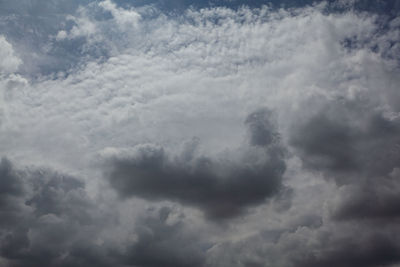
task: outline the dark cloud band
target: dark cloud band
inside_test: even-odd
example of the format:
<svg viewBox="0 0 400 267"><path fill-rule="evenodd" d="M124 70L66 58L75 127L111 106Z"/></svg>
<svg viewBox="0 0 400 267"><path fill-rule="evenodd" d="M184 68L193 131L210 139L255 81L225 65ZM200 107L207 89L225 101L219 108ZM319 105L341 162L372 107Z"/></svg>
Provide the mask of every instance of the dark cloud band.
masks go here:
<svg viewBox="0 0 400 267"><path fill-rule="evenodd" d="M239 153L239 161L220 158L197 157L191 158L186 155L177 157L170 155L161 147L150 145L143 145L135 148L134 154L127 158L115 158L110 161L109 179L112 186L124 197L135 196L151 200L171 200L197 207L203 210L209 218L220 219L239 215L248 207L263 203L267 198L272 197L278 193L282 187L282 176L285 170L285 148L280 144L279 135L273 121L272 112L268 110L262 110L249 115L246 121L250 132L250 146L232 153Z"/></svg>

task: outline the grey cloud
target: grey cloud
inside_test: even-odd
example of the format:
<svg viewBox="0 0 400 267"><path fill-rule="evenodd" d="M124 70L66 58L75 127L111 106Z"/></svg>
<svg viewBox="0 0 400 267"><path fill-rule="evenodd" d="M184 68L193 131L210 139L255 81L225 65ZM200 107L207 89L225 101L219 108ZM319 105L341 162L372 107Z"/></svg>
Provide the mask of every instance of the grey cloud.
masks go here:
<svg viewBox="0 0 400 267"><path fill-rule="evenodd" d="M317 111L310 118L300 121L292 132L291 141L292 145L297 148L306 167L313 169L324 171L339 182L342 177L346 182L359 181L360 174L366 176L382 176L389 175L398 164L400 157L400 151L397 147L400 143L400 124L397 118L389 119L383 112L378 110L378 106L373 105L361 100L347 100L343 99L330 102L320 101L326 105Z"/></svg>
<svg viewBox="0 0 400 267"><path fill-rule="evenodd" d="M7 158L2 158L0 165L0 225L11 225L19 220L23 220L24 216L20 212L23 208L23 201L20 200L20 198L25 192L24 185L20 177L23 173L20 173L14 169L12 164Z"/></svg>
<svg viewBox="0 0 400 267"><path fill-rule="evenodd" d="M49 169L31 167L22 169L17 169L10 160L4 158L0 164L1 205L0 230L0 259L5 260L10 267L30 267L39 266L50 267L59 266L63 267L90 266L139 266L143 267L166 266L204 266L205 252L210 245L202 241L199 235L188 231L184 215L176 212L171 208L150 209L145 213L136 218L131 227L121 226L115 213L100 210L99 205L89 198L85 190L85 184L78 178L53 171ZM100 233L109 231L116 228L138 237L124 242L116 242L106 238Z"/></svg>
<svg viewBox="0 0 400 267"><path fill-rule="evenodd" d="M345 186L340 195L340 200L334 208L332 215L335 220L355 220L372 219L376 220L378 224L385 222L396 222L400 217L400 199L399 194L400 188L398 171L394 171L394 175L387 177L374 180L369 180L367 184Z"/></svg>
<svg viewBox="0 0 400 267"><path fill-rule="evenodd" d="M2 158L0 164L0 195L3 197L9 195L16 195L16 196L21 194L23 190L22 187L22 183L19 178L17 173L16 172L13 168L12 164L8 159L4 158Z"/></svg>
<svg viewBox="0 0 400 267"><path fill-rule="evenodd" d="M335 172L350 171L358 168L358 163L354 157L355 150L353 141L355 138L353 137L351 129L341 121L335 121L323 114L318 114L305 123L294 135L292 142L294 146L299 147L302 153L302 158L306 166L316 169L325 169Z"/></svg>
<svg viewBox="0 0 400 267"><path fill-rule="evenodd" d="M294 266L300 267L313 266L317 266L326 267L330 266L347 267L359 267L363 266L367 267L378 266L388 266L400 262L400 248L396 239L387 236L383 234L372 234L364 239L349 239L335 240L334 243L322 245L319 249L307 254L301 259L294 260Z"/></svg>
<svg viewBox="0 0 400 267"><path fill-rule="evenodd" d="M204 156L191 159L186 157L173 157L161 147L150 145L137 146L133 156L125 158L115 158L111 160L108 172L108 177L112 186L124 197L135 196L151 200L161 200L166 199L201 208L209 218L218 219L227 218L241 214L248 207L262 203L268 198L278 193L282 187L282 176L285 170L285 149L280 143L270 110L262 110L249 115L245 123L249 125L251 146L245 151L234 151L241 156L234 161L228 159L216 159Z"/></svg>
<svg viewBox="0 0 400 267"><path fill-rule="evenodd" d="M20 169L16 168L10 160L3 158L0 165L0 183L1 187L0 196L1 202L0 257L7 260L9 266L23 267L30 266L67 266L66 262L75 262L71 266L86 266L95 264L94 260L84 253L79 254L73 253L81 247L88 246L95 250L101 250L102 248L92 243L96 233L100 228L101 223L97 222L100 217L100 213L86 194L83 183L76 178L46 169L34 169L30 168Z"/></svg>
<svg viewBox="0 0 400 267"><path fill-rule="evenodd" d="M131 266L156 267L161 266L182 267L186 266L191 267L195 267L204 266L205 258L205 252L206 244L201 242L196 234L182 230L185 226L183 220L179 219L174 222L167 222L172 210L168 207L164 207L156 211L155 215L148 215L144 216L137 221L135 226L138 239L133 245L127 248L127 252L123 257L123 262Z"/></svg>
<svg viewBox="0 0 400 267"><path fill-rule="evenodd" d="M130 266L242 266L298 267L303 266L385 266L400 262L398 233L399 201L399 120L394 113L398 110L398 19L385 18L381 25L376 25L381 18L342 9L365 5L359 1L340 1L338 13L331 15L329 6L286 10L240 8L236 10L227 8L191 9L184 13L165 14L159 9L128 9L140 1L92 1L38 0L0 1L0 30L5 37L2 48L9 57L0 67L7 75L0 82L6 89L2 106L1 151L16 158L83 172L96 189L89 193L82 179L51 169L33 167L18 168L9 160L3 159L0 164L0 265L21 267ZM165 145L140 145L108 161L106 173L112 186L125 201L117 198L103 181L95 180L100 171L91 165L95 153L107 147L123 147L123 152L133 143L143 143L147 140ZM190 209L184 209L186 217L167 207L146 210L150 200L157 207L163 204L154 201L168 200L199 209L211 220L235 218L224 225L204 220ZM237 122L248 108L261 105L274 106L278 116L265 108L249 115L243 122L248 129L246 143L236 143L243 132ZM373 4L368 9L381 5L392 17L399 5L393 2ZM180 152L172 145L193 134L202 137L186 144ZM304 168L297 166L297 159L287 158L286 143L288 139L295 155L301 159ZM317 92L330 97L313 98L294 113L299 103ZM191 1L157 2L161 5L186 5ZM55 74L32 81L28 78L32 72L40 75ZM336 94L352 95L347 98L328 100ZM317 181L319 174L336 184ZM368 92L360 98L354 97L358 91ZM243 1L229 1L235 6ZM286 125L295 124L287 132ZM63 73L72 66L81 66ZM120 3L117 9L111 2Z"/></svg>
<svg viewBox="0 0 400 267"><path fill-rule="evenodd" d="M397 237L392 234L398 231L396 224L400 215L398 191L400 191L398 170L400 162L400 152L398 148L400 143L400 121L388 111L386 107L369 95L361 94L352 99L342 98L331 100L323 98L313 98L303 108L303 112L295 116L294 126L291 130L290 142L294 149L295 153L303 163L303 167L313 172L321 173L326 179L335 181L338 190L334 201L327 201L330 212L319 228L310 232L320 241L316 244L306 246L301 254L292 254L290 258L294 266L341 266L345 267L362 266L392 266L400 261L400 249Z"/></svg>
<svg viewBox="0 0 400 267"><path fill-rule="evenodd" d="M279 142L280 137L278 132L275 118L273 117L274 115L269 109L263 109L252 113L249 115L245 121L245 123L249 128L250 136L250 141L251 145L260 146L268 146L269 144Z"/></svg>
<svg viewBox="0 0 400 267"><path fill-rule="evenodd" d="M223 242L214 247L208 254L208 266L233 266L237 267L254 266L262 266L266 267L285 266L295 267L316 266L326 267L330 266L347 267L369 267L396 266L400 261L400 249L398 236L392 234L399 230L397 226L384 227L377 225L360 224L356 222L332 223L325 220L323 224L319 223L310 227L299 225L293 228L284 227L277 231L264 231L237 241Z"/></svg>
<svg viewBox="0 0 400 267"><path fill-rule="evenodd" d="M337 219L386 219L398 217L400 213L397 195L399 191L398 181L398 171L396 171L400 164L400 121L396 118L391 118L375 105L365 100L358 99L352 100L341 99L328 102L322 101L326 104L307 119L299 121L292 134L291 143L296 149L306 168L322 172L327 179L334 179L339 186L351 188L351 193L345 194L334 212L333 217Z"/></svg>

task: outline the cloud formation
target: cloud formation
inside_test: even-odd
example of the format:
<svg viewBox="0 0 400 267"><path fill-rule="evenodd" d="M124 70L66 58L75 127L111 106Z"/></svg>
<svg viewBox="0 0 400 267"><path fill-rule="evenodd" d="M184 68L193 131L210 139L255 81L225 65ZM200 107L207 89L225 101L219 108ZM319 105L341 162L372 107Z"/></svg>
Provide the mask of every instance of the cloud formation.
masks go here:
<svg viewBox="0 0 400 267"><path fill-rule="evenodd" d="M334 216L341 219L348 218L359 218L396 217L400 215L394 192L398 191L398 172L400 156L399 143L400 124L397 116L391 116L382 108L360 98L352 100L340 99L326 102L320 110L316 110L314 114L300 122L298 127L292 131L292 143L299 151L305 166L311 169L320 171L329 179L334 179L336 183L344 186L341 206Z"/></svg>
<svg viewBox="0 0 400 267"><path fill-rule="evenodd" d="M279 135L273 121L272 114L269 110L260 110L249 115L245 122L249 125L251 147L223 153L219 159L196 155L196 140L186 146L181 154L175 157L171 155L162 148L152 145L142 145L134 148L132 156L112 159L108 176L111 184L122 196L137 196L152 200L158 200L167 199L185 204L196 206L204 210L207 216L214 219L230 217L240 214L246 207L261 203L267 198L277 194L282 188L282 176L285 171L285 148L280 144Z"/></svg>
<svg viewBox="0 0 400 267"><path fill-rule="evenodd" d="M193 267L200 266L204 266L205 258L204 250L202 246L207 245L200 242L199 237L191 233L181 231L184 226L184 222L179 219L168 224L168 219L171 215L172 211L169 207L163 207L157 211L155 215L149 215L138 220L135 227L137 232L138 238L137 242L127 248L127 253L123 258L125 264L136 266L174 266L178 267L189 266Z"/></svg>
<svg viewBox="0 0 400 267"><path fill-rule="evenodd" d="M172 218L176 213L169 207L164 207L154 211L150 210L140 216L131 228L123 231L131 231L130 239L122 244L115 244L107 235L108 229L122 227L111 217L117 214L100 208L96 203L85 191L85 184L77 178L59 173L46 169L16 168L10 160L3 158L0 165L1 181L0 204L1 209L0 256L4 259L7 266L86 266L90 265L103 266L122 266L127 264L137 266L201 266L204 259L201 240L196 236L185 230L185 222L178 218ZM137 239L131 237L137 235Z"/></svg>
<svg viewBox="0 0 400 267"><path fill-rule="evenodd" d="M0 64L0 74L7 74L15 72L18 68L21 63L21 61L15 54L14 50L12 46L5 38L5 37L0 35L0 56L2 60Z"/></svg>
<svg viewBox="0 0 400 267"><path fill-rule="evenodd" d="M71 261L72 266L76 260L76 266L83 266L87 264L92 264L89 259L85 259L86 255L79 259L74 259L74 251L80 247L90 244L90 235L96 232L97 226L94 205L85 193L83 183L73 177L67 176L48 170L16 169L8 159L3 158L0 165L2 191L1 192L1 208L0 255L7 260L7 266L35 266L39 265L46 266L68 266L67 262Z"/></svg>
<svg viewBox="0 0 400 267"><path fill-rule="evenodd" d="M307 1L273 1L273 5L259 1L250 1L248 6L241 6L242 1L214 1L212 5L201 1L189 8L192 1L46 1L23 1L0 3L0 123L0 243L0 266L186 266L207 267L390 266L400 264L399 215L399 116L400 106L399 43L400 35L399 6L393 1L329 1L312 4Z"/></svg>

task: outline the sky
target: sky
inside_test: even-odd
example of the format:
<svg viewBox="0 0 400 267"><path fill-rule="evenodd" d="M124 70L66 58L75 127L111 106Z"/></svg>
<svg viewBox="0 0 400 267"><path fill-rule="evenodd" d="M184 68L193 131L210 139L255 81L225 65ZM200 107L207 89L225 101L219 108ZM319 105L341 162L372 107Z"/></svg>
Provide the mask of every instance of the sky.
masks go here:
<svg viewBox="0 0 400 267"><path fill-rule="evenodd" d="M400 261L400 1L348 0L313 1L273 0L269 1L219 0L202 1L182 0L24 0L14 1L0 0L0 267L73 267L77 266L150 267L399 267Z"/></svg>

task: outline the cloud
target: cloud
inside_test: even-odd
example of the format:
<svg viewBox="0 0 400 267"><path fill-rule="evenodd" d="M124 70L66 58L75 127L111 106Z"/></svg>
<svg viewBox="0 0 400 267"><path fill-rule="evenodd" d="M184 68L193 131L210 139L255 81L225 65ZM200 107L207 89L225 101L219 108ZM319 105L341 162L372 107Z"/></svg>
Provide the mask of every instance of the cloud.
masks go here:
<svg viewBox="0 0 400 267"><path fill-rule="evenodd" d="M294 131L292 137L292 143L303 153L302 158L309 167L328 171L338 175L342 172L362 172L366 175L388 175L397 165L399 154L396 147L399 143L398 135L400 128L398 119L385 116L384 111L378 106L356 98L352 100L340 99L331 101L327 101L323 108L318 108L314 115Z"/></svg>
<svg viewBox="0 0 400 267"><path fill-rule="evenodd" d="M400 82L398 59L399 23L395 3L376 1L363 9L361 1L343 1L289 9L269 7L250 2L260 8L242 7L228 8L221 1L209 8L166 11L157 4L148 7L127 1L23 1L0 3L1 51L6 51L0 78L1 100L0 149L5 158L0 164L0 265L9 266L287 266L391 266L399 262L398 217L398 144L400 100L398 93ZM376 12L361 12L376 7Z"/></svg>
<svg viewBox="0 0 400 267"><path fill-rule="evenodd" d="M295 260L295 266L341 266L345 267L356 266L390 266L400 261L400 249L398 246L398 240L382 233L369 233L361 238L357 238L353 239L347 238L332 240L324 240L329 243L324 249L321 243L321 248L311 253L303 255L302 259ZM353 247L357 247L356 251Z"/></svg>
<svg viewBox="0 0 400 267"><path fill-rule="evenodd" d="M193 233L188 232L184 230L184 221L179 219L171 222L169 219L172 213L171 208L163 207L154 214L148 214L137 221L135 228L139 239L131 246L127 248L127 252L123 261L126 264L136 266L174 266L178 267L183 266L204 266L205 258L205 250L202 246L206 247L207 244L202 244L198 236Z"/></svg>
<svg viewBox="0 0 400 267"><path fill-rule="evenodd" d="M272 112L268 110L260 110L249 115L245 122L249 125L251 147L222 154L220 158L213 158L195 155L196 144L191 144L177 157L172 156L162 148L154 145L145 145L137 146L129 157L111 159L110 168L107 172L111 184L123 197L136 196L152 200L161 200L166 199L198 207L204 211L208 217L216 219L231 217L242 213L248 207L262 203L279 192L282 187L282 176L285 170L285 148L280 144L279 135L273 120ZM230 159L231 152L235 156Z"/></svg>
<svg viewBox="0 0 400 267"><path fill-rule="evenodd" d="M396 193L399 189L398 182L398 171L400 156L399 143L400 124L398 118L386 113L382 107L364 100L360 97L352 100L340 99L328 101L314 112L311 116L297 122L298 126L293 130L291 142L298 150L305 167L320 171L329 179L334 179L337 184L343 187L339 207L335 208L334 217L338 219L388 219L400 216L398 207Z"/></svg>
<svg viewBox="0 0 400 267"><path fill-rule="evenodd" d="M141 237L137 242L132 235L140 235L140 228L124 227L119 224L115 213L108 208L112 203L99 204L100 199L96 201L87 193L85 185L80 178L75 177L44 168L30 166L18 167L8 159L3 158L0 165L0 182L3 189L0 193L1 218L0 243L0 256L7 266L27 267L32 266L86 266L90 265L103 266L123 266L124 262L146 260L151 261L157 253L163 253L155 250L154 255L138 255L131 252L142 243ZM170 241L179 240L181 225L175 227L174 233L169 234ZM116 228L129 238L124 241L117 238L113 232ZM154 233L155 241L163 237L163 230L160 228L159 232ZM177 258L181 250L175 250ZM162 226L165 221L153 227ZM149 215L142 214L143 220ZM171 229L166 225L165 231ZM167 248L171 251L170 243ZM152 229L152 225L146 225ZM150 266L146 263L142 266Z"/></svg>
<svg viewBox="0 0 400 267"><path fill-rule="evenodd" d="M131 9L132 10L127 10L122 8L118 8L114 3L109 0L107 0L102 2L98 5L101 7L105 10L110 12L117 23L120 27L123 27L122 30L128 30L129 27L136 27L141 17L139 13L135 12L135 10Z"/></svg>
<svg viewBox="0 0 400 267"><path fill-rule="evenodd" d="M178 17L168 17L158 11L124 9L124 13L141 14L137 27L126 31L118 27L114 18L93 2L72 16L77 19L59 29L69 34L74 27L84 27L86 22L95 25L96 33L89 39L65 40L53 43L57 58L69 60L60 49L67 45L71 45L80 51L77 55L85 62L73 60L80 66L70 71L60 72L55 69L53 74L37 82L33 81L25 86L16 86L7 102L7 123L1 141L5 154L30 155L30 161L37 152L45 155L44 161L57 161L74 165L83 163L82 156L88 161L96 152L105 148L144 143L159 143L163 146L197 136L211 150L220 150L243 140L242 119L255 109L266 106L277 111L282 129L291 121L292 110L301 99L318 92L329 92L338 86L343 95L349 90L362 90L358 78L365 73L372 74L382 63L375 53L365 51L348 53L340 43L344 39L353 36L362 43L372 38L376 27L372 18L350 13L333 16L324 16L318 8L307 8L299 10L297 15L284 10L272 11L267 8L253 10L246 7L237 11L226 8L217 8L188 11ZM377 76L374 82L385 83L385 72ZM352 66L368 66L372 69L357 68ZM102 56L92 58L98 51ZM61 146L64 153L57 152ZM18 139L13 131L19 132Z"/></svg>
<svg viewBox="0 0 400 267"><path fill-rule="evenodd" d="M12 45L8 42L4 36L0 35L0 56L2 60L0 64L0 74L7 74L12 73L18 70L19 65L21 64L21 60L15 55L15 52Z"/></svg>
<svg viewBox="0 0 400 267"><path fill-rule="evenodd" d="M66 17L70 15L74 15L79 5L87 5L91 0L75 1L48 1L44 2L39 0L27 1L29 0L22 0L17 3L7 2L1 2L1 11L0 28L2 33L13 46L18 56L24 64L20 64L18 71L29 77L37 77L41 75L68 69L73 65L75 65L74 61L79 61L76 50L70 45L53 47L54 42L53 37L60 30L66 26L69 27Z"/></svg>
<svg viewBox="0 0 400 267"><path fill-rule="evenodd" d="M232 266L317 266L341 266L345 267L366 266L396 266L399 261L399 253L398 238L391 234L399 229L394 225L388 228L374 228L368 225L353 223L332 224L326 221L317 227L299 226L292 230L274 231L264 231L236 241L222 242L212 248L208 254L207 266L224 266L228 263Z"/></svg>
<svg viewBox="0 0 400 267"><path fill-rule="evenodd" d="M96 209L84 190L84 184L74 177L64 175L45 169L34 169L30 168L20 169L14 167L10 160L3 158L0 165L2 190L0 194L2 211L1 221L2 229L0 233L0 256L8 261L7 266L55 266L68 266L64 264L72 259L68 253L73 253L80 247L93 241L91 237L100 227L96 222ZM87 255L81 253L74 266L81 266L87 264L94 264Z"/></svg>
<svg viewBox="0 0 400 267"><path fill-rule="evenodd" d="M34 266L86 266L90 265L103 266L124 266L128 265L147 266L203 266L205 249L208 245L200 237L189 231L181 214L169 207L165 206L157 210L149 209L136 218L135 224L128 228L115 221L115 213L101 209L85 190L85 184L78 178L68 175L58 173L48 169L33 167L16 168L10 160L3 158L0 164L0 182L1 186L0 197L1 216L0 223L0 257L7 262L7 266L25 267ZM116 228L123 232L129 239L116 244L111 231Z"/></svg>
<svg viewBox="0 0 400 267"><path fill-rule="evenodd" d="M341 190L332 212L333 218L337 220L375 220L377 224L389 223L394 220L396 222L400 215L400 209L398 203L398 193L399 188L398 175L398 171L397 167L391 176L387 177L380 177L366 183L361 183L356 185L344 186Z"/></svg>

